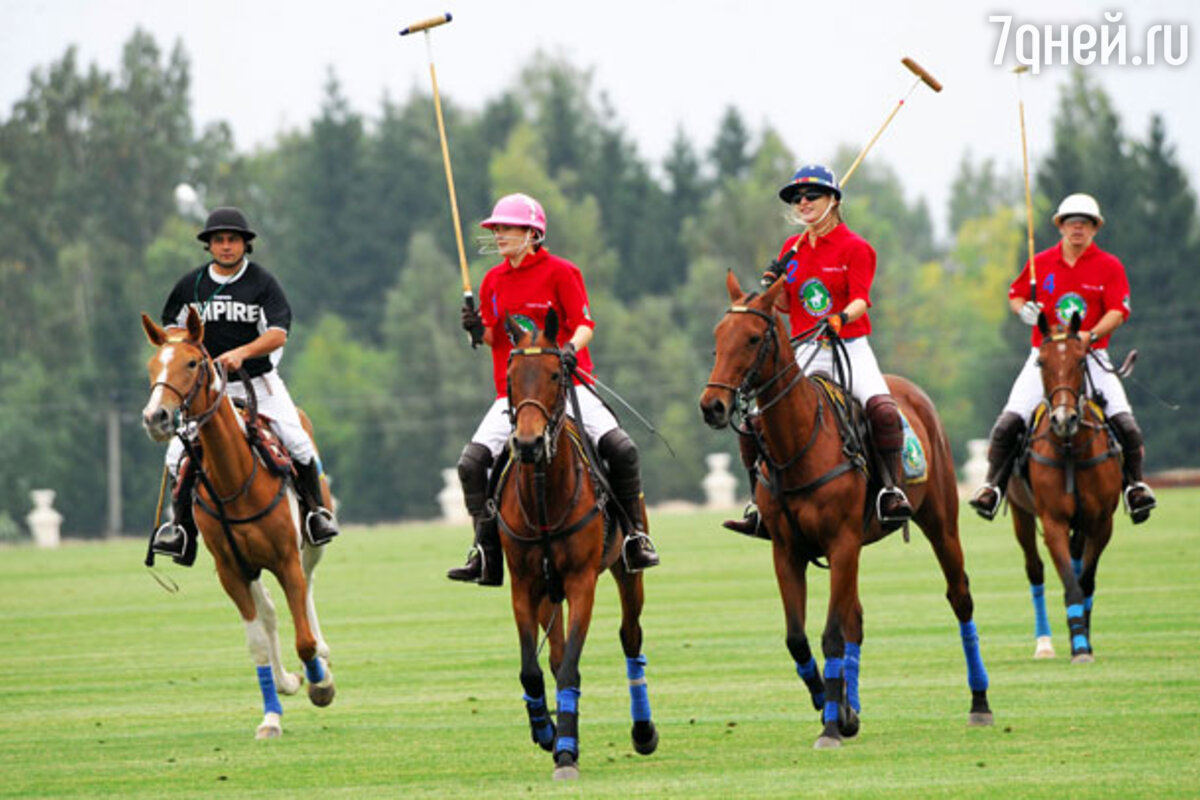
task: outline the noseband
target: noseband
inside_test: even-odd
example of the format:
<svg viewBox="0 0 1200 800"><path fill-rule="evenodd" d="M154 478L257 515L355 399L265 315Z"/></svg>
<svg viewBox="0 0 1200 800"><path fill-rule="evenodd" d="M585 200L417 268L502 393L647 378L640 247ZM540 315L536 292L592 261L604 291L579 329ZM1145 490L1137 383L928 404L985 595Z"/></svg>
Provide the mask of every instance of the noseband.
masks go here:
<svg viewBox="0 0 1200 800"><path fill-rule="evenodd" d="M201 356L200 363L202 376L193 382L186 394L168 381L156 381L151 385L151 389L161 386L175 393L180 399L180 405L176 412L175 428L177 432L185 431L190 437L213 416L218 408L221 397L225 394L228 381L223 367L214 361L203 344L192 345L181 340L173 342L167 341L174 344L188 344L199 349ZM214 373L220 379L221 385L216 399L206 410L195 416L190 416L191 404L199 395L202 388L207 388Z"/></svg>

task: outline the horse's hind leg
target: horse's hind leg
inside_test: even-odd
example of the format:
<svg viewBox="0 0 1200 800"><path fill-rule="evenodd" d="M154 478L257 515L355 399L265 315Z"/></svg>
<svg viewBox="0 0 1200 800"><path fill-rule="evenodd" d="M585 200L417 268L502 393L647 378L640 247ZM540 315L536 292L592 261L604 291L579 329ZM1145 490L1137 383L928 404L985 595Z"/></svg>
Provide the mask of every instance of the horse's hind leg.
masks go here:
<svg viewBox="0 0 1200 800"><path fill-rule="evenodd" d="M244 621L248 648L255 663L258 681L263 700L264 718L256 730L256 739L279 738L282 731L281 726L282 706L280 702L270 661L271 641L262 618L258 613L256 594L261 594L261 589L256 592L247 581L233 571L218 564L218 575L223 587L236 606Z"/></svg>
<svg viewBox="0 0 1200 800"><path fill-rule="evenodd" d="M316 641L316 654L325 659L327 663L331 663L330 649L322 633L319 622L314 599L314 572L324 553L324 546L312 546L302 536L301 558L306 587L305 606L310 629Z"/></svg>
<svg viewBox="0 0 1200 800"><path fill-rule="evenodd" d="M250 590L255 606L257 619L261 620L268 646L268 656L276 686L279 692L286 695L293 695L299 690L303 682L301 675L287 671L282 662L282 654L278 631L276 608L265 585L259 579L250 584Z"/></svg>
<svg viewBox="0 0 1200 800"><path fill-rule="evenodd" d="M1030 589L1035 618L1035 659L1053 658L1055 654L1052 639L1052 634L1045 603L1044 564L1038 553L1036 519L1031 513L1013 502L1011 506L1015 536L1024 556L1025 570Z"/></svg>
<svg viewBox="0 0 1200 800"><path fill-rule="evenodd" d="M619 635L625 658L633 724L631 735L635 751L643 755L649 755L657 749L658 734L651 715L651 709L645 672L647 661L642 651L642 630L640 624L640 616L644 602L642 574L626 572L622 561L618 560L613 566L612 571L617 583L622 609L622 618Z"/></svg>
<svg viewBox="0 0 1200 800"><path fill-rule="evenodd" d="M959 631L967 669L968 685L973 696L967 723L972 726L984 726L993 724L994 719L987 700L989 678L981 655L978 632L973 616L973 599L969 587L969 578L965 569L965 561L958 533L956 514L936 513L936 497L928 497L922 507L922 515L919 523L934 552L947 584L946 597L959 623ZM956 502L945 506L957 510Z"/></svg>

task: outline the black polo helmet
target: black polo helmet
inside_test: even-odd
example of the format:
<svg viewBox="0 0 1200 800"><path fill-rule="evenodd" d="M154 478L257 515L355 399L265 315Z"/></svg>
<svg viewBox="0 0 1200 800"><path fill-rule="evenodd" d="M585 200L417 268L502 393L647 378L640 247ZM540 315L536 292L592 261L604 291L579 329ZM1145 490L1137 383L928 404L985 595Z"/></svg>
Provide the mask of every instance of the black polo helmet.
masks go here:
<svg viewBox="0 0 1200 800"><path fill-rule="evenodd" d="M219 207L212 210L207 218L204 228L196 237L207 244L213 234L222 231L232 231L242 235L247 244L256 237L256 233L251 229L243 212L235 207Z"/></svg>

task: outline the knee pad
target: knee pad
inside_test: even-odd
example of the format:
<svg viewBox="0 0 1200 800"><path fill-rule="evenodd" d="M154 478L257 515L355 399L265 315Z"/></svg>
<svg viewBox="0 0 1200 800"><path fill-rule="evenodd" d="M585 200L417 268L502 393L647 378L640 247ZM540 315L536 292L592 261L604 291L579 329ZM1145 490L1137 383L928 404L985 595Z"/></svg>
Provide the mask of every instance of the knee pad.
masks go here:
<svg viewBox="0 0 1200 800"><path fill-rule="evenodd" d="M1120 439L1123 451L1140 451L1144 444L1143 435L1132 413L1121 413L1109 418Z"/></svg>
<svg viewBox="0 0 1200 800"><path fill-rule="evenodd" d="M598 444L598 452L601 457L610 463L610 467L622 466L637 469L639 459L637 446L623 429L617 428L603 435Z"/></svg>
<svg viewBox="0 0 1200 800"><path fill-rule="evenodd" d="M898 406L893 398L889 395L877 395L868 399L864 410L869 422L876 447L882 452L891 452L900 450L903 446L903 431Z"/></svg>
<svg viewBox="0 0 1200 800"><path fill-rule="evenodd" d="M478 516L482 513L487 494L488 478L488 471L493 462L492 454L486 446L475 442L469 442L464 448L457 464L458 473L463 490L465 502L468 510L473 516Z"/></svg>

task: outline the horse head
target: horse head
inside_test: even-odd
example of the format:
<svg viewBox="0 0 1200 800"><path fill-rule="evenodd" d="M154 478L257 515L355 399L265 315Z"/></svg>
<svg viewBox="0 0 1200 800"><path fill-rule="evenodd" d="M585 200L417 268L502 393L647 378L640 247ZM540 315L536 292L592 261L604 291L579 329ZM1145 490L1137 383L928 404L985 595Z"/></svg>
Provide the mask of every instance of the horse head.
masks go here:
<svg viewBox="0 0 1200 800"><path fill-rule="evenodd" d="M705 422L714 429L724 428L729 424L735 405L736 394L759 388L771 378L778 366L777 362L781 352L780 336L786 342L787 336L774 312L775 303L785 284L785 278L781 277L762 294L745 294L731 269L725 281L732 305L714 328L715 343L713 368L700 401L700 406Z"/></svg>
<svg viewBox="0 0 1200 800"><path fill-rule="evenodd" d="M142 324L150 343L157 348L147 365L152 394L142 412L142 424L150 438L159 442L169 440L179 426L205 413L212 404L208 390L221 381L212 360L202 343L204 331L203 322L195 309L189 307L185 330L164 330L143 313Z"/></svg>
<svg viewBox="0 0 1200 800"><path fill-rule="evenodd" d="M557 345L558 322L556 312L552 309L547 312L544 331L529 330L520 326L510 317L505 318L505 327L514 346L508 360L508 399L514 428L510 438L511 451L524 463L548 462L553 459L558 434L565 418L566 390L571 377L563 365L560 351Z"/></svg>
<svg viewBox="0 0 1200 800"><path fill-rule="evenodd" d="M1038 327L1043 337L1039 350L1037 363L1041 371L1045 401L1049 409L1049 419L1052 433L1063 440L1070 439L1078 432L1082 413L1081 402L1085 388L1087 348L1079 334L1081 319L1078 313L1073 314L1068 326L1056 325L1051 326L1044 313L1039 314Z"/></svg>

